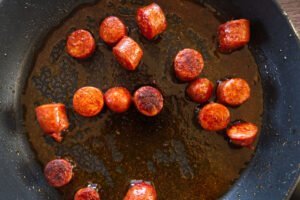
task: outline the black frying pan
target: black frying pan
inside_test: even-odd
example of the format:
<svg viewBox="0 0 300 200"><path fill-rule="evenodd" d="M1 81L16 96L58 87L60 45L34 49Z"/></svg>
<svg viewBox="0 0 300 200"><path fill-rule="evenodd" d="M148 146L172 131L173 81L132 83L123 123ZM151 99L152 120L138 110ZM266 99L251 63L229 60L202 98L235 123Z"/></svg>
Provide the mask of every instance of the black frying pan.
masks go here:
<svg viewBox="0 0 300 200"><path fill-rule="evenodd" d="M299 176L299 130L300 118L297 103L300 99L300 90L298 83L300 56L299 41L282 12L273 1L215 1L206 1L230 19L232 17L237 18L242 17L250 19L253 24L251 43L253 53L260 70L264 94L264 110L262 130L256 153L248 167L233 187L223 198L228 199L281 199L288 198L293 190ZM90 1L34 1L20 2L12 0L0 2L1 38L1 94L0 98L1 104L1 170L0 191L3 199L58 199L59 195L56 191L48 186L44 181L41 168L36 161L25 134L23 134L22 113L23 109L20 102L22 92L25 87L25 83L34 61L34 55L41 46L49 30L57 25L77 6Z"/></svg>

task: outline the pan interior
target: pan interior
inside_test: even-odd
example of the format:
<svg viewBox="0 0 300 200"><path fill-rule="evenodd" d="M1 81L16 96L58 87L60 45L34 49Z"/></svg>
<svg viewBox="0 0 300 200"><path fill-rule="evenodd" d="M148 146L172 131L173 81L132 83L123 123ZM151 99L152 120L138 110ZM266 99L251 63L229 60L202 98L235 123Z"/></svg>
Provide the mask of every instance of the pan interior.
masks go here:
<svg viewBox="0 0 300 200"><path fill-rule="evenodd" d="M167 31L154 41L149 41L142 37L135 22L135 14L138 7L149 4L149 1L121 0L104 0L92 5L79 8L50 33L37 55L23 97L25 128L37 158L43 165L57 157L70 158L75 164L75 175L71 183L60 189L65 199L71 199L76 190L91 183L97 184L104 199L122 199L132 179L140 179L153 182L160 199L215 199L225 193L246 166L253 154L253 150L246 148L237 148L229 145L223 133L206 132L197 124L196 115L201 106L189 101L184 93L186 85L177 81L173 73L173 59L178 51L184 48L193 48L201 52L204 58L205 64L201 77L207 77L216 84L218 80L228 77L240 77L247 80L251 88L251 99L238 108L230 108L232 120L246 120L261 126L262 100L262 90L258 68L249 50L244 48L231 54L219 54L216 50L216 31L222 20L218 14L210 9L192 1L168 1L158 0L157 2L163 9L167 17L168 26ZM88 85L100 88L104 91L113 86L124 86L133 93L141 85L151 85L160 89L164 97L164 109L158 116L151 118L140 115L133 107L126 114L115 114L106 109L98 116L93 118L83 118L72 111L72 96L77 89ZM144 51L144 57L136 72L129 72L123 69L112 55L112 50L99 39L98 32L99 24L106 16L115 15L122 19L129 28L129 36L139 43ZM39 105L53 102L60 102L66 104L71 127L61 144L55 142L50 138L44 136L35 118L34 108ZM65 51L66 36L73 30L83 28L91 31L97 42L97 48L95 54L87 60L79 61L68 56Z"/></svg>

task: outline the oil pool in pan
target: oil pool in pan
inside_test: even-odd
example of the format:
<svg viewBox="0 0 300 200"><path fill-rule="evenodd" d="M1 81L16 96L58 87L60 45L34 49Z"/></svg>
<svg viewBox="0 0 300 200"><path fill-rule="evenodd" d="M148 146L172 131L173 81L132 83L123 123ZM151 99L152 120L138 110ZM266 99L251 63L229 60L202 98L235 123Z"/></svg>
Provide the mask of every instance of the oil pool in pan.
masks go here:
<svg viewBox="0 0 300 200"><path fill-rule="evenodd" d="M154 182L159 199L166 200L174 199L182 200L215 199L225 193L236 179L252 157L253 150L246 148L237 148L228 144L224 135L202 130L195 117L200 106L186 99L185 90L186 84L179 83L173 73L172 61L177 52L184 48L192 48L202 52L205 64L201 77L207 77L216 84L217 80L226 77L241 77L249 82L251 89L251 97L242 107L230 108L232 120L241 119L261 125L262 101L262 89L257 66L250 52L247 48L228 54L216 53L216 37L219 20L216 13L207 8L192 1L157 1L167 15L168 29L154 41L149 41L142 37L135 22L135 15L137 8L152 2L149 1L132 1L103 0L96 4L82 7L78 9L58 27L50 33L36 57L36 61L29 76L22 100L25 111L25 127L38 160L44 165L51 160L58 157L69 158L75 163L74 178L69 184L59 189L65 199L72 199L76 190L90 183L98 184L102 199L118 200L123 198L132 179L140 179ZM121 85L133 92L142 85L153 85L161 90L165 99L163 111L155 117L150 118L141 115L133 108L123 114L116 114L106 109L94 118L85 118L78 115L72 110L72 96L77 89L87 85L94 86L106 91L108 88ZM130 72L121 67L113 56L111 49L99 39L98 32L99 24L106 16L115 15L121 18L129 28L129 35L140 44L144 52L143 60L136 71ZM36 120L34 111L36 106L53 102L61 102L66 104L71 125L62 143L56 143L49 137L44 136ZM97 40L97 46L95 54L87 60L79 61L72 58L65 52L66 35L78 28L89 29Z"/></svg>

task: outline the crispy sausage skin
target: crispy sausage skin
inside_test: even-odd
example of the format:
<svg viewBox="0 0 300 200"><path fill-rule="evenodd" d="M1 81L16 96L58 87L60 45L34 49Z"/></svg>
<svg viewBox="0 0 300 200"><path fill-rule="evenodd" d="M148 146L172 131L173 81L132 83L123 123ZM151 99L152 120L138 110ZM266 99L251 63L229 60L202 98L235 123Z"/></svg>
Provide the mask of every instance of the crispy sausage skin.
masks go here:
<svg viewBox="0 0 300 200"><path fill-rule="evenodd" d="M160 113L163 107L163 97L159 90L156 89L156 88L149 86L144 86L135 91L133 99L135 104L135 105L139 112L147 116L154 116Z"/></svg>
<svg viewBox="0 0 300 200"><path fill-rule="evenodd" d="M114 45L115 44L125 36L127 35L127 31L125 26L123 22L117 17L113 16L108 16L110 17L105 18L102 22L99 29L99 35L103 41L110 45Z"/></svg>
<svg viewBox="0 0 300 200"><path fill-rule="evenodd" d="M209 80L206 78L198 78L189 84L186 90L187 95L191 98L192 101L199 103L203 103L208 101L212 95L213 91L213 83Z"/></svg>
<svg viewBox="0 0 300 200"><path fill-rule="evenodd" d="M234 106L238 106L242 104L250 98L250 87L247 82L243 79L239 78L233 78L221 82L218 86L217 89L217 95L218 101L227 105Z"/></svg>
<svg viewBox="0 0 300 200"><path fill-rule="evenodd" d="M107 91L106 92L104 96L105 96L105 102L107 107L111 110L118 113L126 112L130 107L131 103L131 95L129 91L126 88L122 87L113 87L115 88L111 88Z"/></svg>
<svg viewBox="0 0 300 200"><path fill-rule="evenodd" d="M143 52L141 48L134 40L129 37L124 36L119 42L113 49L113 53L116 58L118 61L125 69L130 70L132 71L136 69L142 58L143 54Z"/></svg>
<svg viewBox="0 0 300 200"><path fill-rule="evenodd" d="M75 58L80 59L85 59L89 57L94 53L96 46L95 41L92 35L89 31L81 29L80 29L73 32L68 36L67 41L67 51L69 55Z"/></svg>
<svg viewBox="0 0 300 200"><path fill-rule="evenodd" d="M226 128L230 121L230 113L228 109L224 106L222 104L216 103L210 103L206 105L200 110L200 111L198 115L198 121L202 128L209 131L219 131L225 129L227 129Z"/></svg>
<svg viewBox="0 0 300 200"><path fill-rule="evenodd" d="M234 50L242 47L248 43L250 39L250 23L248 20L244 19L238 19L240 20L235 20L229 21L219 26L218 31L219 49L221 52L228 53Z"/></svg>
<svg viewBox="0 0 300 200"><path fill-rule="evenodd" d="M87 86L89 87L83 87L76 91L73 98L73 107L76 112L81 115L85 117L91 117L96 115L101 112L102 109L104 105L104 98L102 92L98 88Z"/></svg>
<svg viewBox="0 0 300 200"><path fill-rule="evenodd" d="M150 40L166 30L167 26L166 18L160 6L155 3L153 3L149 5L138 9L137 12L136 16L136 20L141 32L144 36L145 37Z"/></svg>
<svg viewBox="0 0 300 200"><path fill-rule="evenodd" d="M58 142L61 142L62 140L61 132L69 128L69 122L67 117L65 105L60 103L54 103L52 104L48 104L42 105L38 107L35 109L37 120L44 133L48 134L54 139Z"/></svg>
<svg viewBox="0 0 300 200"><path fill-rule="evenodd" d="M157 198L157 194L155 188L151 185L147 183L143 182L135 184L128 190L128 191L126 195L123 200L156 200Z"/></svg>
<svg viewBox="0 0 300 200"><path fill-rule="evenodd" d="M258 129L256 125L248 122L240 122L242 123L235 124L228 128L226 132L228 137L229 137L231 142L236 145L241 146L249 146L254 142L257 135Z"/></svg>
<svg viewBox="0 0 300 200"><path fill-rule="evenodd" d="M100 196L98 192L94 189L90 187L85 187L87 188L82 188L77 191L74 197L74 200L100 200Z"/></svg>
<svg viewBox="0 0 300 200"><path fill-rule="evenodd" d="M67 184L71 181L73 174L73 168L71 164L71 163L64 159L56 159L47 163L47 164L44 169L44 174L47 181L51 186L56 187L61 187Z"/></svg>
<svg viewBox="0 0 300 200"><path fill-rule="evenodd" d="M174 68L176 76L179 80L184 81L191 81L197 78L200 74L203 69L204 65L204 62L201 54L197 51L193 49L188 49L188 48L180 51L176 56L174 62Z"/></svg>

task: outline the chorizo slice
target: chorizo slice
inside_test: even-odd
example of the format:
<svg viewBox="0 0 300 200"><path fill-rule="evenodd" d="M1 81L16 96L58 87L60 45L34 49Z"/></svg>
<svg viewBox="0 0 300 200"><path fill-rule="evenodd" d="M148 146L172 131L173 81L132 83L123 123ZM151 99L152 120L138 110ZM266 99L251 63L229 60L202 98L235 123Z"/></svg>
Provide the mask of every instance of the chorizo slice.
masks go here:
<svg viewBox="0 0 300 200"><path fill-rule="evenodd" d="M130 70L132 71L136 69L141 60L143 55L143 51L139 45L134 40L129 37L125 36L126 37L123 37L113 49L113 53L114 55L118 61L125 69Z"/></svg>
<svg viewBox="0 0 300 200"><path fill-rule="evenodd" d="M246 80L239 78L233 78L221 82L218 86L217 89L217 95L218 101L227 105L234 106L238 106L242 104L250 98L250 87Z"/></svg>
<svg viewBox="0 0 300 200"><path fill-rule="evenodd" d="M165 17L164 13L160 7L160 6L155 3L153 3L149 5L138 9L137 11L136 18L137 23L141 32L144 36L145 37L150 40L154 38L158 35L165 31L167 27L166 17Z"/></svg>
<svg viewBox="0 0 300 200"><path fill-rule="evenodd" d="M174 66L175 74L178 79L182 81L191 81L195 79L199 76L202 71L204 66L204 62L201 54L197 51L193 49L189 49L188 48L181 50L176 56L174 60Z"/></svg>
<svg viewBox="0 0 300 200"><path fill-rule="evenodd" d="M250 23L248 20L244 19L238 19L240 20L235 20L229 21L219 26L218 31L219 49L221 52L228 53L236 49L238 49L246 45L250 40Z"/></svg>
<svg viewBox="0 0 300 200"><path fill-rule="evenodd" d="M115 44L125 36L127 35L127 32L126 27L122 21L117 17L113 16L108 16L110 17L105 18L102 22L99 29L99 35L102 40L106 43L110 45L114 45Z"/></svg>
<svg viewBox="0 0 300 200"><path fill-rule="evenodd" d="M157 198L157 194L155 188L151 185L145 182L140 182L142 183L137 183L132 186L128 191L126 195L123 200L156 200Z"/></svg>
<svg viewBox="0 0 300 200"><path fill-rule="evenodd" d="M135 105L139 112L147 116L154 116L160 113L163 107L163 97L160 91L157 89L153 87L149 86L144 86L135 91L133 99L135 104Z"/></svg>
<svg viewBox="0 0 300 200"><path fill-rule="evenodd" d="M71 181L73 174L73 167L70 162L64 159L55 159L47 163L44 169L44 174L47 181L51 186L56 187L61 187L67 184Z"/></svg>
<svg viewBox="0 0 300 200"><path fill-rule="evenodd" d="M225 129L227 129L226 128L230 121L230 113L228 109L224 106L222 104L216 103L210 103L206 105L200 110L200 111L198 115L198 121L202 128L209 131L219 131Z"/></svg>
<svg viewBox="0 0 300 200"><path fill-rule="evenodd" d="M73 107L76 112L81 115L85 117L91 117L96 115L102 111L104 104L104 98L101 90L97 88L89 86L85 87L83 87L77 90L74 95L73 98Z"/></svg>
<svg viewBox="0 0 300 200"><path fill-rule="evenodd" d="M254 142L258 132L258 129L256 125L252 123L246 122L240 122L242 123L235 124L228 128L226 132L228 137L229 137L231 142L236 145L241 146L249 146Z"/></svg>
<svg viewBox="0 0 300 200"><path fill-rule="evenodd" d="M191 100L198 103L202 103L206 102L211 98L213 91L213 83L209 80L206 78L199 78L190 83L186 89L187 96L188 95L191 99Z"/></svg>
<svg viewBox="0 0 300 200"><path fill-rule="evenodd" d="M80 59L85 59L89 57L94 53L96 46L95 41L92 35L89 31L81 29L80 29L73 32L68 36L67 41L67 51L69 55L75 58Z"/></svg>
<svg viewBox="0 0 300 200"><path fill-rule="evenodd" d="M74 197L74 200L100 200L100 196L98 192L93 188L89 187L85 187L87 188L82 188L77 191Z"/></svg>
<svg viewBox="0 0 300 200"><path fill-rule="evenodd" d="M118 113L126 112L130 107L131 103L131 95L129 91L126 88L122 87L113 87L115 88L111 88L105 92L104 97L105 95L105 102L107 107L111 110Z"/></svg>
<svg viewBox="0 0 300 200"><path fill-rule="evenodd" d="M53 103L51 104L46 104L39 106L35 109L37 120L44 133L49 135L58 142L61 142L62 140L61 132L69 128L69 123L68 118L66 112L66 108L64 104L58 103Z"/></svg>

